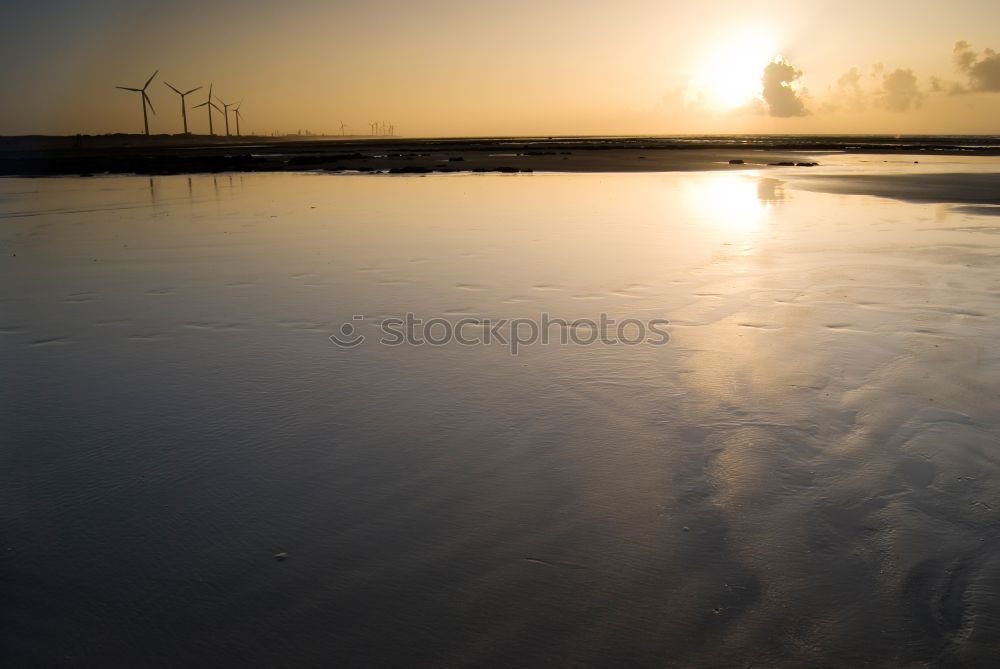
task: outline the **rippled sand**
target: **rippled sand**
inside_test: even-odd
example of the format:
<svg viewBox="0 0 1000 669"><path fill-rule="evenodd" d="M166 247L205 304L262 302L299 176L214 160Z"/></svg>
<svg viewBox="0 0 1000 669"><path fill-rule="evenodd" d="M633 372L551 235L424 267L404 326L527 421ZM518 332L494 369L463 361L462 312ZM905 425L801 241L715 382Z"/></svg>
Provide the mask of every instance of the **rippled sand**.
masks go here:
<svg viewBox="0 0 1000 669"><path fill-rule="evenodd" d="M1000 349L1000 239L997 219L952 206L806 191L793 171L665 174L390 177L275 174L0 181L0 426L0 583L0 647L12 666L240 665L245 666L913 666L991 662L1000 625ZM526 346L514 357L502 346L385 347L375 344L379 321L406 313L445 317L665 318L672 322L666 346ZM353 350L339 349L327 339L346 321L370 338ZM828 175L886 171L852 158ZM985 171L956 159L936 172Z"/></svg>

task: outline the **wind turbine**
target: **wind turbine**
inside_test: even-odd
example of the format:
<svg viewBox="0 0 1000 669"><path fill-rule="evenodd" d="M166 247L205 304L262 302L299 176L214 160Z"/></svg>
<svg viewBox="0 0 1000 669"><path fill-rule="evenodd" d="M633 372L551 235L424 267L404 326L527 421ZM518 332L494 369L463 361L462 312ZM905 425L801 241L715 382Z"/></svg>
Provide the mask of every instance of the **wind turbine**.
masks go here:
<svg viewBox="0 0 1000 669"><path fill-rule="evenodd" d="M146 82L142 88L137 88L116 86L116 88L129 91L140 92L142 101L142 105L145 135L149 136L149 131L147 111L147 104L151 112L152 110L155 116L155 111L147 94L146 93L146 89L158 72L157 69Z"/></svg>
<svg viewBox="0 0 1000 669"><path fill-rule="evenodd" d="M182 93L181 91L164 81L165 84L172 90L180 96L184 131L185 135L189 134L186 115L186 107L185 96L203 88L201 86L194 88Z"/></svg>
<svg viewBox="0 0 1000 669"><path fill-rule="evenodd" d="M214 132L211 112L214 107L217 111L221 111L212 101L212 84L209 85L208 98L205 102L194 107L196 109L207 105L209 128L209 134L214 136Z"/></svg>
<svg viewBox="0 0 1000 669"><path fill-rule="evenodd" d="M342 122L344 121L340 121L340 131L342 136L346 135L345 134L345 129L347 126Z"/></svg>
<svg viewBox="0 0 1000 669"><path fill-rule="evenodd" d="M228 104L223 101L217 96L215 96L217 101L223 106L223 111L225 118L226 136L230 136L228 112L228 108L234 104L230 103Z"/></svg>
<svg viewBox="0 0 1000 669"><path fill-rule="evenodd" d="M234 111L236 123L236 136L240 138L240 121L241 117L240 108L242 104L242 100L236 104Z"/></svg>

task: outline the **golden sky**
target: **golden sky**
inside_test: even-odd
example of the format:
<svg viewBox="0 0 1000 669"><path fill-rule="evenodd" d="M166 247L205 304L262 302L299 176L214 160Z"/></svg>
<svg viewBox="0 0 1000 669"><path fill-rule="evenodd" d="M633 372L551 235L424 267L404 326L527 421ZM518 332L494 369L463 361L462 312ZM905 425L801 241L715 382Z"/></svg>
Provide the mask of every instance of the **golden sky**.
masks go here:
<svg viewBox="0 0 1000 669"><path fill-rule="evenodd" d="M0 39L0 82L5 98L0 110L0 134L139 132L143 128L138 96L113 86L140 86L156 68L161 71L148 90L157 114L150 119L152 133L181 131L179 98L162 83L166 81L183 90L211 83L226 102L243 100L243 132L336 132L342 120L350 132L365 133L371 120L391 121L402 135L768 133L1000 133L1000 9L1000 2L979 0L800 0L793 2L622 0L511 0L341 1L179 0L174 2L38 0L4 8ZM207 132L205 108L188 113L192 132ZM204 100L201 91L191 96L189 107Z"/></svg>

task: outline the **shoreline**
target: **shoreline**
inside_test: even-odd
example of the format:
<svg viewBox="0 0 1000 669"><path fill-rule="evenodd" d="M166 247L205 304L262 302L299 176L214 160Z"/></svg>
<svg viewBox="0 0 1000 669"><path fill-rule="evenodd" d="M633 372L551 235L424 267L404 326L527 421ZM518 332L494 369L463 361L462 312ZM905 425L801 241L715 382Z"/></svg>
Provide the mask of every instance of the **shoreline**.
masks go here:
<svg viewBox="0 0 1000 669"><path fill-rule="evenodd" d="M800 137L588 138L514 138L458 139L350 138L339 139L227 138L160 136L84 136L76 137L0 137L0 176L38 176L116 174L158 175L233 172L313 171L412 174L463 172L651 172L756 169L772 166L807 166L832 153L985 156L1000 156L1000 138L922 137L906 143L895 137Z"/></svg>
<svg viewBox="0 0 1000 669"><path fill-rule="evenodd" d="M778 167L794 188L840 194L867 195L913 202L942 203L970 206L969 213L1000 215L1000 168L996 174L934 173L912 174L830 174L823 171L823 157L834 155L879 155L988 157L1000 155L1000 138L922 137L906 143L895 137L796 137L604 138L600 137L449 139L357 138L330 139L189 137L167 136L101 136L97 137L0 137L0 176L22 177L130 175L149 176L268 172L317 172L336 174L428 175L432 174L623 173L765 170Z"/></svg>

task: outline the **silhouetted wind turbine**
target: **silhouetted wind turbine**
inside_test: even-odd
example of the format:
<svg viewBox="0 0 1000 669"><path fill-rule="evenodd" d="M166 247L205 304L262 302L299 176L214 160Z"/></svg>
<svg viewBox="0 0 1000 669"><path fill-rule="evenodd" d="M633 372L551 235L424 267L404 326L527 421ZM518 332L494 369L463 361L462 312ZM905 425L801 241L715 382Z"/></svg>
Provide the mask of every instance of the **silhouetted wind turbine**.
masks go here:
<svg viewBox="0 0 1000 669"><path fill-rule="evenodd" d="M230 103L228 104L223 101L216 95L216 99L223 107L223 111L225 118L226 136L230 136L229 126L228 119L228 108L234 104Z"/></svg>
<svg viewBox="0 0 1000 669"><path fill-rule="evenodd" d="M340 121L340 127L341 135L344 136L345 134L345 129L347 126L342 122L344 121Z"/></svg>
<svg viewBox="0 0 1000 669"><path fill-rule="evenodd" d="M209 85L208 98L205 102L194 107L196 109L207 105L209 128L209 134L214 136L212 117L211 112L213 108L221 112L217 106L212 101L212 84Z"/></svg>
<svg viewBox="0 0 1000 669"><path fill-rule="evenodd" d="M147 104L150 110L155 114L155 110L152 105L146 92L146 89L158 72L157 69L146 82L142 88L137 88L116 86L116 88L129 91L140 92L142 101L142 105L145 135L149 135L148 119L147 112Z"/></svg>
<svg viewBox="0 0 1000 669"><path fill-rule="evenodd" d="M203 88L201 86L194 88L182 93L181 91L171 85L167 82L164 82L168 87L180 96L183 122L184 134L189 134L186 115L186 107L185 96Z"/></svg>
<svg viewBox="0 0 1000 669"><path fill-rule="evenodd" d="M234 113L236 122L236 136L240 138L240 123L241 115L240 108L242 104L242 100L238 103L237 103L234 109Z"/></svg>

